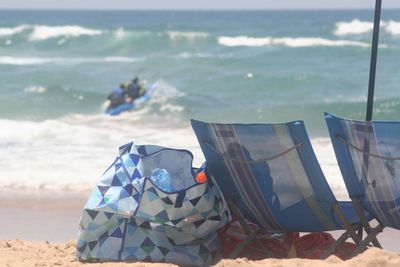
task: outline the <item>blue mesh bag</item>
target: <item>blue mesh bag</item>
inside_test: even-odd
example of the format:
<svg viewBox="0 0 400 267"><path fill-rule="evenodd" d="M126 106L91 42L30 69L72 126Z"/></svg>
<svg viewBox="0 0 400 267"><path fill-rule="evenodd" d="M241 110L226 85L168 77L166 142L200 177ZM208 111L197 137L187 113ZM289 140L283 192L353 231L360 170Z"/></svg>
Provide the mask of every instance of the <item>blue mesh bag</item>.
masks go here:
<svg viewBox="0 0 400 267"><path fill-rule="evenodd" d="M131 143L120 147L119 155L114 162L105 172L91 194L84 208L81 219L79 237L77 247L77 258L82 261L123 261L166 262L181 265L203 266L214 264L220 257L220 244L216 232L231 219L224 199L214 179L207 173L207 183L197 183L195 178L197 173L206 169L205 164L199 169L192 167L193 155L188 150L179 150L152 145L138 146ZM161 170L169 176L167 186L159 187L152 176L155 170Z"/></svg>

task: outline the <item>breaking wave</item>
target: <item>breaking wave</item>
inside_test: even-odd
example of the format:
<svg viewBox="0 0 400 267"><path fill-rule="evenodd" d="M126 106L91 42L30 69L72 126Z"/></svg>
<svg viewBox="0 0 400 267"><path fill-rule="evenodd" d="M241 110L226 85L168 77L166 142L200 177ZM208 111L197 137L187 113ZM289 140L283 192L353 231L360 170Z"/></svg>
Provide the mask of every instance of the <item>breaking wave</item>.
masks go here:
<svg viewBox="0 0 400 267"><path fill-rule="evenodd" d="M336 28L334 32L334 34L340 36L344 35L359 34L367 33L373 30L373 23L371 22L365 21L361 21L357 19L355 19L350 22L337 22L335 26L336 26Z"/></svg>
<svg viewBox="0 0 400 267"><path fill-rule="evenodd" d="M66 25L68 26L53 26L55 27L47 26L34 26L31 34L28 40L34 41L38 41L45 40L50 38L63 37L78 37L84 35L90 36L101 35L103 31L99 30L91 29L78 26L72 26Z"/></svg>
<svg viewBox="0 0 400 267"><path fill-rule="evenodd" d="M356 35L368 33L373 30L373 22L366 21L362 21L358 19L355 19L349 22L342 21L336 23L335 27L334 34L338 36L351 35ZM400 35L400 22L392 20L386 21L388 22L382 21L380 23L380 27L386 32L392 35Z"/></svg>
<svg viewBox="0 0 400 267"><path fill-rule="evenodd" d="M41 41L46 40L52 38L62 37L66 38L84 36L92 36L101 35L104 31L93 29L87 28L75 25L56 26L38 25L30 25L25 24L14 27L8 28L0 28L0 36L6 36L10 37L21 33L26 31L30 31L28 39L30 41Z"/></svg>
<svg viewBox="0 0 400 267"><path fill-rule="evenodd" d="M9 28L0 28L0 36L10 36L21 33L22 32L26 30L31 28L31 26L29 25L20 25L15 27Z"/></svg>
<svg viewBox="0 0 400 267"><path fill-rule="evenodd" d="M348 40L331 40L323 38L315 37L300 37L296 38L288 37L277 38L269 37L255 38L257 37L240 36L234 37L222 36L218 38L218 42L220 45L232 47L237 46L246 46L253 47L270 46L274 45L276 46L299 47L329 46L350 46L365 47L369 47L369 44L364 42Z"/></svg>
<svg viewBox="0 0 400 267"><path fill-rule="evenodd" d="M210 34L206 32L190 31L162 31L158 32L144 31L137 31L133 29L128 30L123 27L121 27L114 29L99 29L89 28L77 25L62 25L58 26L22 24L14 27L8 27L0 28L0 38L10 38L18 36L21 36L23 40L30 42L39 42L58 38L57 44L60 45L66 42L70 38L76 38L85 36L90 37L106 36L111 37L113 41L118 40L128 39L153 38L167 38L171 41L195 41L209 38Z"/></svg>
<svg viewBox="0 0 400 267"><path fill-rule="evenodd" d="M0 58L0 65L32 65L55 64L63 64L68 65L75 64L98 63L129 63L143 61L143 58L121 57L110 57L88 58L67 58L63 57L55 58L26 57L9 57L5 56Z"/></svg>
<svg viewBox="0 0 400 267"><path fill-rule="evenodd" d="M400 35L400 22L396 22L396 21L391 20L387 22L385 26L385 31L393 35Z"/></svg>

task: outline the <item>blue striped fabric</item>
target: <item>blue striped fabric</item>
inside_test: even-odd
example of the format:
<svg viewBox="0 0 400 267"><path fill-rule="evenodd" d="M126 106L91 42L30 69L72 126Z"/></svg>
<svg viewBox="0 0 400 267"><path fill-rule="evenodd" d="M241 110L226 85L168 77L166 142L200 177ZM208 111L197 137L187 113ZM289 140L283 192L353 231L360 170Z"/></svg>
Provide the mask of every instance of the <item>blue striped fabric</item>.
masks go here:
<svg viewBox="0 0 400 267"><path fill-rule="evenodd" d="M400 129L400 122L373 122L349 120L340 118L330 114L325 114L325 116L338 162L349 193L351 197L360 197L363 205L367 210L375 216L382 225L395 228L400 230Z"/></svg>
<svg viewBox="0 0 400 267"><path fill-rule="evenodd" d="M333 216L332 205L337 202L321 170L311 146L303 123L298 121L282 124L230 124L208 123L192 120L192 125L208 163L209 169L217 181L226 199L235 202L244 215L264 228L275 231L288 232L298 231L311 232L342 229ZM354 214L354 210L349 210L349 214Z"/></svg>
<svg viewBox="0 0 400 267"><path fill-rule="evenodd" d="M233 174L233 181L238 189L248 208L261 224L271 230L281 228L275 219L271 210L267 204L260 189L257 185L256 178L252 172L249 164L238 162L234 162L230 160L225 160L225 164L229 169L231 174ZM220 151L227 151L228 157L240 160L247 160L246 156L240 146L240 142L232 126L233 125L214 124L210 126L211 133L214 137L215 143ZM232 134L222 135L219 133L230 133ZM246 177L246 179L240 179L240 177Z"/></svg>

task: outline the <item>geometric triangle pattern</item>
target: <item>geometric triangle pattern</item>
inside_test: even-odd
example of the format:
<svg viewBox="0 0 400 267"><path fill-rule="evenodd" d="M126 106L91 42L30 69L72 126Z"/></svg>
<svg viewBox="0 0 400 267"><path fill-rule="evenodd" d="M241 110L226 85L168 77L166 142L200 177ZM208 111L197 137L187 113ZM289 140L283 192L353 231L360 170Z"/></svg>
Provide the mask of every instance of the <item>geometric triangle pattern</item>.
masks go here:
<svg viewBox="0 0 400 267"><path fill-rule="evenodd" d="M79 260L86 261L120 261L163 262L181 265L202 266L214 264L220 257L220 246L216 231L230 221L231 217L224 198L213 177L208 176L208 182L198 184L195 179L196 173L200 171L206 171L206 163L199 169L191 167L193 159L192 152L151 145L139 146L130 143L120 147L119 154L116 159L101 177L91 194L84 208L79 226L79 236L76 255ZM160 189L150 176L151 172L157 168L166 169L171 179L171 190Z"/></svg>

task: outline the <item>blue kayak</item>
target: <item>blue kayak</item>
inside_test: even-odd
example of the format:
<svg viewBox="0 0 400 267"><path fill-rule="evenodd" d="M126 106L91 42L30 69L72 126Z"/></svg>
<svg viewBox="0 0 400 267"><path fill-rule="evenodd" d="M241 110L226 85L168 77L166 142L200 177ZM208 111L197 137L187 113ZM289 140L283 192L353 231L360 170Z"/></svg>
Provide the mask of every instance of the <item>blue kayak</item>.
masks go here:
<svg viewBox="0 0 400 267"><path fill-rule="evenodd" d="M113 108L106 108L105 113L112 116L117 115L125 111L133 110L138 108L150 100L158 84L154 83L150 85L149 84L148 88L144 94L138 98L137 98L130 103L125 103Z"/></svg>

